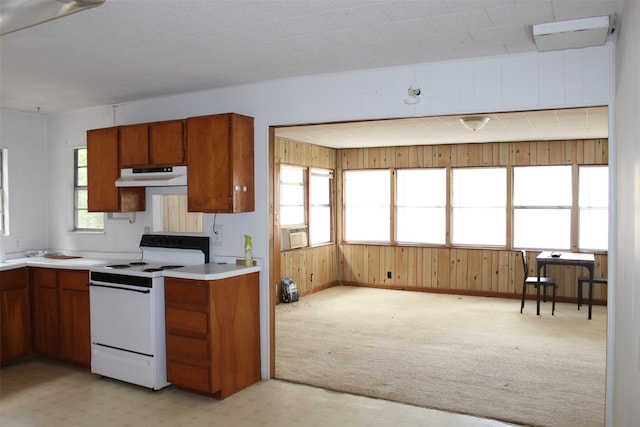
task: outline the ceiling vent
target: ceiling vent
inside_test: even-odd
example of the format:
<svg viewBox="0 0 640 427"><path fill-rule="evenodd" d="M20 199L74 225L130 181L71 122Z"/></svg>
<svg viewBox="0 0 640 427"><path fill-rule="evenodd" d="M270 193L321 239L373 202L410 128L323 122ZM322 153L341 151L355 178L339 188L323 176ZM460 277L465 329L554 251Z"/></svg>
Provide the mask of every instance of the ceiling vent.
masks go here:
<svg viewBox="0 0 640 427"><path fill-rule="evenodd" d="M533 25L533 35L538 51L542 52L545 51L580 48L603 45L611 31L611 20L609 16L603 16L599 17L595 17Z"/></svg>

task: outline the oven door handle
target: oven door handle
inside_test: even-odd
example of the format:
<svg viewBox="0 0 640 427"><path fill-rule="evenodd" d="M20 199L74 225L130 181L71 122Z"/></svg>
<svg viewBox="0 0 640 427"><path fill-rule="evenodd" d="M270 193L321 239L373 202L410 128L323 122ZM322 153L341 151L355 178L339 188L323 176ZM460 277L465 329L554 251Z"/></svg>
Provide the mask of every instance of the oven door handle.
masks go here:
<svg viewBox="0 0 640 427"><path fill-rule="evenodd" d="M88 286L93 287L98 287L115 289L119 290L136 292L145 294L149 294L151 290L147 289L143 289L145 290L140 289L136 289L126 288L115 286L105 285L92 283L88 283Z"/></svg>

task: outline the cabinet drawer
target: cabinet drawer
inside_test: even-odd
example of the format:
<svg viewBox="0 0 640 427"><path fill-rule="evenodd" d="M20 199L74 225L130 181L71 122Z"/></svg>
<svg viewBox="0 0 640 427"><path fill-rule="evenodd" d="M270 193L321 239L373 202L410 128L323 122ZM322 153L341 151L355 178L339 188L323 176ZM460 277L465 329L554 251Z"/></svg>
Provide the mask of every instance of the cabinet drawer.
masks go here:
<svg viewBox="0 0 640 427"><path fill-rule="evenodd" d="M55 269L45 268L35 267L37 268L30 267L31 284L36 288L40 287L55 288L57 287L57 272Z"/></svg>
<svg viewBox="0 0 640 427"><path fill-rule="evenodd" d="M209 363L208 341L200 339L185 337L169 334L166 336L167 361L183 362L191 365L195 365L203 367L207 367Z"/></svg>
<svg viewBox="0 0 640 427"><path fill-rule="evenodd" d="M207 311L208 307L208 300L207 296L208 290L208 286L205 282L194 280L186 280L171 278L165 278L165 302L167 306L180 307L196 310Z"/></svg>
<svg viewBox="0 0 640 427"><path fill-rule="evenodd" d="M210 390L209 371L207 368L201 368L188 365L182 363L169 361L167 364L167 380L175 385L200 391L210 393L217 391L218 390Z"/></svg>
<svg viewBox="0 0 640 427"><path fill-rule="evenodd" d="M207 319L208 317L206 313L197 311L190 311L171 307L167 307L165 314L166 319L165 320L168 333L184 333L190 335L194 334L205 339L208 331L207 324Z"/></svg>
<svg viewBox="0 0 640 427"><path fill-rule="evenodd" d="M28 285L28 281L27 268L21 268L11 270L0 271L0 289L5 290L5 289L26 288Z"/></svg>
<svg viewBox="0 0 640 427"><path fill-rule="evenodd" d="M88 271L78 270L58 270L58 280L59 288L64 289L71 290L84 291L88 292L89 275Z"/></svg>

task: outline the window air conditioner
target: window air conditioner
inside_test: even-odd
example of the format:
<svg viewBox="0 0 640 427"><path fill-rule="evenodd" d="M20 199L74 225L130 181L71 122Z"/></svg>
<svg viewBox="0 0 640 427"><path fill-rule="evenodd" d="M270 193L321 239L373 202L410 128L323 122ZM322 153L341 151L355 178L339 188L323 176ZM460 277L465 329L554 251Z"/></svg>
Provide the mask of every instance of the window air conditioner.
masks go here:
<svg viewBox="0 0 640 427"><path fill-rule="evenodd" d="M308 245L307 232L306 227L297 227L293 228L283 228L281 231L281 249L284 250L295 249L309 246Z"/></svg>

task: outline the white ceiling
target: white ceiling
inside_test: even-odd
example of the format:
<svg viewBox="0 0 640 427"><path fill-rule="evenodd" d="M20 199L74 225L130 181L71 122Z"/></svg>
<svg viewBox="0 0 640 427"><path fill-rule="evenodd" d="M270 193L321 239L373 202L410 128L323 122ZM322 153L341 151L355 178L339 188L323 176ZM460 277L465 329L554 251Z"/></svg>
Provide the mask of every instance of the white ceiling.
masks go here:
<svg viewBox="0 0 640 427"><path fill-rule="evenodd" d="M420 117L414 118L285 127L276 129L277 136L303 142L335 148L358 147L379 147L399 145L418 145L513 141L544 141L570 139L608 138L609 111L607 107L592 107L561 110L533 111L511 113L485 114L490 120L483 129L476 131L467 130L460 122L461 116Z"/></svg>
<svg viewBox="0 0 640 427"><path fill-rule="evenodd" d="M398 119L285 127L278 128L275 132L277 136L302 142L335 148L341 148L394 146L492 142L608 138L608 107L593 107L572 109L485 114L490 120L483 129L476 131L467 130L459 121L461 115Z"/></svg>
<svg viewBox="0 0 640 427"><path fill-rule="evenodd" d="M531 25L585 17L621 14L621 0L187 0L108 0L101 6L0 37L0 107L47 114L97 106L118 104L146 98L290 77L403 65L434 61L535 51ZM486 130L512 119L528 121L515 113L502 119L494 115ZM429 126L438 131L452 126L450 118L441 118ZM397 130L407 126L397 123Z"/></svg>

